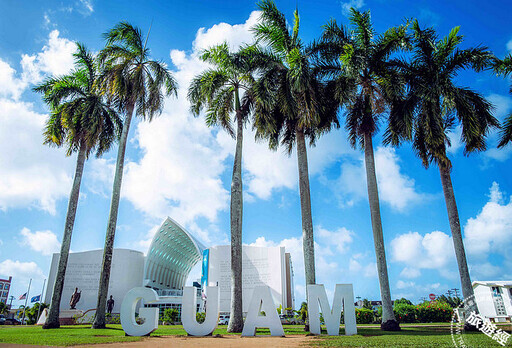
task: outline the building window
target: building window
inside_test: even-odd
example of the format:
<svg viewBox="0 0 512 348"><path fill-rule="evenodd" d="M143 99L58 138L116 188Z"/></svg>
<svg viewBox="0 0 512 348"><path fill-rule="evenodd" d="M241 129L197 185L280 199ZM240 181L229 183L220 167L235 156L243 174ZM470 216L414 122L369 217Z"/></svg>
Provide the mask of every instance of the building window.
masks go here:
<svg viewBox="0 0 512 348"><path fill-rule="evenodd" d="M0 290L2 290L4 286L4 283L0 283Z"/></svg>

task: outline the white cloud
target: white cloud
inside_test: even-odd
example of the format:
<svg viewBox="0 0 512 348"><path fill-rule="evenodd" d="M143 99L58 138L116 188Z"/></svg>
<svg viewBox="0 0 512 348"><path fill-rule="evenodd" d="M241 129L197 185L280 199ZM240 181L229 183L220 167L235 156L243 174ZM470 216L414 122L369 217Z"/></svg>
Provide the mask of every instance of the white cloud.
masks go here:
<svg viewBox="0 0 512 348"><path fill-rule="evenodd" d="M439 270L441 275L449 278L450 272L445 272L445 268L449 269L452 265L455 258L452 244L451 237L444 233L439 231L434 231L423 236L416 232L411 232L397 236L390 242L391 250L391 259L396 262L405 263L406 267L402 272L404 276L411 278L418 276L420 269L435 269Z"/></svg>
<svg viewBox="0 0 512 348"><path fill-rule="evenodd" d="M421 274L421 272L416 268L410 267L406 267L401 271L400 276L407 278L416 278L420 276Z"/></svg>
<svg viewBox="0 0 512 348"><path fill-rule="evenodd" d="M19 74L4 61L0 60L0 128L0 144L2 151L0 158L0 209L5 211L9 208L34 207L56 214L55 205L58 199L68 196L71 183L71 177L74 161L66 157L63 150L50 149L42 144L43 140L42 133L46 116L33 111L33 104L17 101L21 94L33 83L41 81L45 74L60 74L68 72L73 64L72 52L76 49L74 43L67 39L59 37L59 32L55 30L49 34L48 43L43 47L41 52L31 55L22 55L21 64L22 70Z"/></svg>
<svg viewBox="0 0 512 348"><path fill-rule="evenodd" d="M512 38L511 40L507 42L506 46L507 50L512 52Z"/></svg>
<svg viewBox="0 0 512 348"><path fill-rule="evenodd" d="M425 284L421 285L411 281L407 282L406 281L398 280L395 286L395 288L401 290L406 289L410 289L414 290L418 294L422 294L426 295L427 293L438 292L441 287L441 283L437 283ZM397 296L397 298L400 297L406 297L404 296Z"/></svg>
<svg viewBox="0 0 512 348"><path fill-rule="evenodd" d="M356 9L359 9L365 5L365 1L363 0L348 0L350 1L342 2L341 1L342 12L345 16L349 16L350 14L350 10L352 7Z"/></svg>
<svg viewBox="0 0 512 348"><path fill-rule="evenodd" d="M482 263L470 264L470 271L473 277L473 280L495 279L495 278L503 275L503 272L501 272L501 268L492 264L489 262L484 262Z"/></svg>
<svg viewBox="0 0 512 348"><path fill-rule="evenodd" d="M0 263L0 274L8 276L13 276L13 278L16 278L16 282L22 282L27 281L31 278L37 278L42 279L44 276L43 272L35 262L21 262L17 260L15 261L8 259Z"/></svg>
<svg viewBox="0 0 512 348"><path fill-rule="evenodd" d="M51 255L54 253L60 252L60 243L57 239L57 236L52 232L48 230L42 231L36 231L32 233L28 228L24 227L21 231L21 236L23 237L22 244L28 246L35 251L39 252L44 255Z"/></svg>
<svg viewBox="0 0 512 348"><path fill-rule="evenodd" d="M413 282L405 282L401 280L398 280L396 286L397 289L403 289L413 287L415 286L415 283Z"/></svg>
<svg viewBox="0 0 512 348"><path fill-rule="evenodd" d="M73 67L74 59L72 55L76 50L76 44L72 41L65 38L60 38L58 29L50 32L48 42L39 53L32 55L22 54L21 64L23 71L22 76L23 80L34 84L42 81L45 74L52 75L62 75L68 73Z"/></svg>
<svg viewBox="0 0 512 348"><path fill-rule="evenodd" d="M364 266L356 259L356 255L353 255L350 259L348 268L351 273L357 274L361 274L365 277L369 278L373 278L377 277L377 266L375 262L371 262Z"/></svg>
<svg viewBox="0 0 512 348"><path fill-rule="evenodd" d="M354 232L351 231L343 227L338 229L335 231L330 231L323 228L320 226L316 228L316 235L326 243L324 244L329 244L335 247L338 252L343 253L347 251L349 245L353 240Z"/></svg>
<svg viewBox="0 0 512 348"><path fill-rule="evenodd" d="M486 257L491 253L498 253L504 256L508 256L512 247L512 200L510 196L507 203L498 184L494 181L490 189L489 200L484 206L477 216L469 219L464 227L466 249L471 255L481 257Z"/></svg>
<svg viewBox="0 0 512 348"><path fill-rule="evenodd" d="M44 120L46 116L32 111L32 105L21 102L16 102L0 99L0 145L2 149L0 157L0 209L34 207L47 211L52 214L56 213L55 206L57 200L68 196L70 191L73 160L66 157L64 151L47 147L42 144L42 132L44 125Z"/></svg>
<svg viewBox="0 0 512 348"><path fill-rule="evenodd" d="M9 64L5 62L0 59L0 97L12 98L16 100L18 99L23 91L26 87L26 83L19 78L16 77L16 72Z"/></svg>
<svg viewBox="0 0 512 348"><path fill-rule="evenodd" d="M461 140L462 131L462 127L459 125L451 132L448 135L449 141L450 139L451 146L447 148L447 151L453 155L457 153L459 149L461 149L463 144Z"/></svg>
<svg viewBox="0 0 512 348"><path fill-rule="evenodd" d="M420 202L429 196L416 191L414 180L401 172L400 163L400 159L393 148L378 147L375 153L376 170L380 201L399 211L404 211L409 206ZM367 200L366 181L366 176L364 160L360 158L357 164L346 161L341 164L341 175L337 182L339 189L344 193L343 197L345 198L344 204L348 205L352 205L356 202L363 199Z"/></svg>

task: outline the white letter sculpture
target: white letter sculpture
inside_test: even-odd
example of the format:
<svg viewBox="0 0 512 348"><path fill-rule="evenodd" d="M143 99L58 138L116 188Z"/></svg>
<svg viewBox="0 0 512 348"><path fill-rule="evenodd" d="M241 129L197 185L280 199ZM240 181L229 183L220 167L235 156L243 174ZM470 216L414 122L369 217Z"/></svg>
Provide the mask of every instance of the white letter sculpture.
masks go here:
<svg viewBox="0 0 512 348"><path fill-rule="evenodd" d="M319 285L311 284L307 286L308 319L309 317L310 332L314 334L321 334L319 304L323 315L328 335L335 336L339 335L340 322L342 307L342 302L344 309L345 335L357 335L353 290L352 284L337 284L335 290L332 311L329 305L324 285Z"/></svg>
<svg viewBox="0 0 512 348"><path fill-rule="evenodd" d="M208 286L206 290L208 297L205 321L201 324L196 321L196 297L197 291L195 287L185 287L183 292L182 305L182 311L181 318L183 327L188 334L192 336L205 336L211 334L217 326L219 313L219 287Z"/></svg>
<svg viewBox="0 0 512 348"><path fill-rule="evenodd" d="M284 336L284 331L273 300L269 286L258 286L254 288L246 319L243 327L242 336L255 336L256 332L256 328L264 328L268 327L272 336ZM259 314L264 310L265 316Z"/></svg>
<svg viewBox="0 0 512 348"><path fill-rule="evenodd" d="M147 335L154 331L158 328L158 320L159 312L158 308L147 308L141 307L139 310L139 316L145 319L144 324L138 325L135 319L135 312L138 301L142 299L147 303L158 301L158 295L153 289L142 287L138 287L130 290L125 296L122 303L120 316L121 318L121 324L123 329L128 336L142 336Z"/></svg>

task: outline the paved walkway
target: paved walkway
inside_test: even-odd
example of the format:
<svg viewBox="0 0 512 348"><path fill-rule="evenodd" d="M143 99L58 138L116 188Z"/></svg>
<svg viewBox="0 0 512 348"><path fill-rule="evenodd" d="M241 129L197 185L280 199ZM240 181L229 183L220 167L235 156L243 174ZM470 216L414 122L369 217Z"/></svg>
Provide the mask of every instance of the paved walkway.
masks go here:
<svg viewBox="0 0 512 348"><path fill-rule="evenodd" d="M288 335L284 337L258 336L254 337L243 337L236 335L225 335L227 336L213 337L166 336L160 337L148 337L139 342L100 344L95 344L93 348L112 348L117 347L140 348L187 347L242 347L256 348L273 347L297 347L302 345L306 345L306 342L314 338L310 336L300 335ZM75 347L85 347L83 345Z"/></svg>

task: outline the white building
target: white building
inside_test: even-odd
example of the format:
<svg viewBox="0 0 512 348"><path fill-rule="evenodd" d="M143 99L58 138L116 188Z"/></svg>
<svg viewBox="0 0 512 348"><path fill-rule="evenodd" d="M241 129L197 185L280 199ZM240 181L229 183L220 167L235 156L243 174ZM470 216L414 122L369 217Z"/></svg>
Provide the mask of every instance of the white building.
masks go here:
<svg viewBox="0 0 512 348"><path fill-rule="evenodd" d="M167 218L155 234L146 256L142 252L125 249L114 249L108 295L112 295L115 301L113 313L119 313L122 301L126 293L132 288L143 286L154 289L159 294L159 302L150 306L157 306L162 311L168 308L176 308L181 315L181 301L185 284L192 268L203 258L203 271L202 286L208 281L208 285L220 285L221 311L230 312L230 246L218 246L207 249L193 236L172 219ZM293 273L290 256L282 247L269 248L243 246L243 307L246 312L253 289L256 285L270 285L277 306L282 305L283 309L289 307L293 307ZM69 300L76 287L82 291L80 301L76 304L77 309L85 311L96 308L102 260L103 250L69 253L69 255L60 310L69 309ZM45 300L50 304L59 260L59 253L53 255ZM198 309L203 303L201 296L198 296Z"/></svg>
<svg viewBox="0 0 512 348"><path fill-rule="evenodd" d="M477 305L480 313L486 317L498 321L510 321L512 317L512 281L474 281L472 284Z"/></svg>
<svg viewBox="0 0 512 348"><path fill-rule="evenodd" d="M70 309L69 303L71 296L77 287L81 293L81 297L75 308L85 311L96 308L103 253L103 250L92 250L94 251L77 252L69 254L60 308L60 311ZM122 300L127 291L135 287L141 286L143 280L144 268L144 255L142 252L125 249L114 249L112 261L112 265L109 286L108 296L112 295L115 301L113 312L119 313ZM51 301L59 259L59 253L53 254L47 289L44 302L49 304Z"/></svg>
<svg viewBox="0 0 512 348"><path fill-rule="evenodd" d="M285 247L265 247L243 246L242 251L242 299L243 313L247 312L253 289L259 285L265 285L269 286L275 303L278 308L281 305L283 309L290 307L294 309L293 272L290 255L291 254L285 253ZM230 309L231 293L231 254L229 245L223 246L216 246L206 249L203 254L202 286L219 286L220 290L220 314L229 313Z"/></svg>

